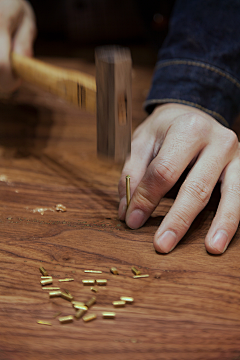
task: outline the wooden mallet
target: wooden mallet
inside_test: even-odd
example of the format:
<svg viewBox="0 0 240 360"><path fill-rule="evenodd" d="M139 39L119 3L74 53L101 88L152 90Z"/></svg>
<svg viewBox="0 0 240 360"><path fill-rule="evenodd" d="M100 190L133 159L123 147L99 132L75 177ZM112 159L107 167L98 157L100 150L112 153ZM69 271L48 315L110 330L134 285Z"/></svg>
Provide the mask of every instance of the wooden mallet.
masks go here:
<svg viewBox="0 0 240 360"><path fill-rule="evenodd" d="M123 162L130 152L131 140L131 127L132 117L131 108L132 104L131 93L131 57L129 49L112 46L98 47L95 52L96 66L96 79L92 76L74 70L70 70L54 66L35 59L26 57L13 53L11 55L12 66L14 73L22 79L64 99L76 105L80 108L92 112L97 112L97 149L98 155L103 155L117 162Z"/></svg>

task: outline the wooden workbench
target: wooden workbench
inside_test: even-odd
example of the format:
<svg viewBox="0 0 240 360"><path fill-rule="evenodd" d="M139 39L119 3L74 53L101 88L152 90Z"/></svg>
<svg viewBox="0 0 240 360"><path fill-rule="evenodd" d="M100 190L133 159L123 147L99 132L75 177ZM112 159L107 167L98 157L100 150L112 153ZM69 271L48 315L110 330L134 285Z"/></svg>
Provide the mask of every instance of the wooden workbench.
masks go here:
<svg viewBox="0 0 240 360"><path fill-rule="evenodd" d="M153 359L182 360L208 359L235 360L240 359L240 233L238 232L225 254L221 256L212 256L207 253L204 246L204 239L215 211L219 196L218 189L207 207L198 217L187 234L174 251L167 255L156 254L152 244L153 234L172 203L171 195L162 201L155 214L141 229L133 231L117 218L118 198L117 185L121 167L96 158L96 117L80 111L56 98L30 86L23 85L20 90L9 99L0 101L0 264L0 360L72 359L147 360ZM94 295L89 288L82 285L81 280L90 277L84 274L84 269L102 270L103 274L94 277L108 279L107 287L99 287L96 304L90 311L97 314L97 319L86 324L81 320L68 324L60 324L54 315L60 311L63 315L75 314L71 304L62 298L49 299L47 290L41 290L39 266L44 266L54 278L54 285L59 285L58 278L73 277L74 281L60 285L71 292L77 301L85 301ZM133 110L134 126L146 117L141 107L150 83L152 68L133 68ZM110 303L123 295L134 296L135 303L115 310L116 316L115 320L102 319L101 313L105 310L114 310ZM94 65L74 60L51 60L57 64L76 68L94 75ZM132 264L151 276L145 279L133 279L131 269ZM57 203L66 206L67 212L53 211ZM109 273L110 266L117 266L120 275L116 276ZM37 320L51 321L52 326L38 325ZM40 208L45 208L42 215L36 211Z"/></svg>

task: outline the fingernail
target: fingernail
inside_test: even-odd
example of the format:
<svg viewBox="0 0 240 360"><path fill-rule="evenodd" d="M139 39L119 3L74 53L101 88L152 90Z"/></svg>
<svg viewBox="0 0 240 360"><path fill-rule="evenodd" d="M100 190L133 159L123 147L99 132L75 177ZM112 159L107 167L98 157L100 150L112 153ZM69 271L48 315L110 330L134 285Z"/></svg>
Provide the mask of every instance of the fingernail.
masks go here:
<svg viewBox="0 0 240 360"><path fill-rule="evenodd" d="M223 230L219 230L212 239L210 245L213 248L221 253L222 253L226 250L228 243L228 234Z"/></svg>
<svg viewBox="0 0 240 360"><path fill-rule="evenodd" d="M126 211L127 209L126 199L125 197L121 199L119 206L118 214L119 218L119 220L124 220L125 218Z"/></svg>
<svg viewBox="0 0 240 360"><path fill-rule="evenodd" d="M146 217L143 211L139 209L137 209L132 212L131 212L129 216L128 215L126 221L128 226L133 229L136 229L140 227L145 223L146 219Z"/></svg>
<svg viewBox="0 0 240 360"><path fill-rule="evenodd" d="M171 251L177 244L177 237L175 233L171 231L168 230L164 232L156 241L157 244L161 250L161 252L167 253Z"/></svg>

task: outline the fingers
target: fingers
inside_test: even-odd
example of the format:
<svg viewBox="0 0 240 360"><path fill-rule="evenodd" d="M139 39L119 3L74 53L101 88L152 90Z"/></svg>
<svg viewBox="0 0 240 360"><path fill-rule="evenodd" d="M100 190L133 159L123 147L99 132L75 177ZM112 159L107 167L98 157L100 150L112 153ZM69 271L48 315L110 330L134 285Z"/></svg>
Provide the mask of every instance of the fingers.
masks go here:
<svg viewBox="0 0 240 360"><path fill-rule="evenodd" d="M170 125L172 120L182 114L186 113L186 107L181 105L171 104L165 104L155 108L152 114L134 131L132 145L131 156L125 163L119 183L119 188L118 186L120 200L119 211L119 219L124 220L125 218L127 205L126 204L126 181L125 179L127 175L131 175L131 193L132 195L144 175L149 164L158 153L164 140L167 130Z"/></svg>
<svg viewBox="0 0 240 360"><path fill-rule="evenodd" d="M171 251L185 234L189 228L192 222L199 213L206 205L211 195L213 189L221 174L222 170L226 165L236 149L236 137L232 135L227 144L223 144L214 142L214 146L209 145L204 150L194 166L183 184L175 201L171 209L164 219L154 238L154 246L157 251L165 253ZM224 231L222 232L220 237L225 237Z"/></svg>
<svg viewBox="0 0 240 360"><path fill-rule="evenodd" d="M213 254L220 254L224 252L229 244L237 229L239 224L240 216L240 151L238 151L238 155L229 163L225 169L221 178L222 183L221 186L221 198L217 212L215 217L209 230L205 240L205 244L207 251Z"/></svg>
<svg viewBox="0 0 240 360"><path fill-rule="evenodd" d="M203 131L199 131L199 126L200 122L195 115L185 115L183 116L179 116L177 121L173 125L169 127L165 138L161 148L158 154L148 167L144 176L133 194L129 208L126 215L126 222L128 226L135 229L143 225L156 207L165 193L169 191L179 178L180 176L191 161L200 151L206 144L207 134ZM184 119L184 127L182 125ZM204 119L199 120L204 121Z"/></svg>

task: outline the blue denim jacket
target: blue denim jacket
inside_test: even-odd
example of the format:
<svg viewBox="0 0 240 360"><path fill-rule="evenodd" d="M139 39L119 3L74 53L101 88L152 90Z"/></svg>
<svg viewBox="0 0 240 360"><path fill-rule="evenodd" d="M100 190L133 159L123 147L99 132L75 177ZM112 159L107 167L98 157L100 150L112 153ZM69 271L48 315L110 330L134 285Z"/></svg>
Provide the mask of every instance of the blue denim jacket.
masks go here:
<svg viewBox="0 0 240 360"><path fill-rule="evenodd" d="M168 35L160 50L151 89L145 104L145 108L150 114L156 105L171 102L184 104L198 108L209 114L226 126L230 126L240 111L240 0L177 0L173 11Z"/></svg>

